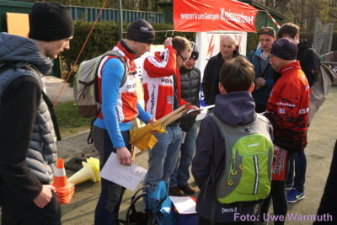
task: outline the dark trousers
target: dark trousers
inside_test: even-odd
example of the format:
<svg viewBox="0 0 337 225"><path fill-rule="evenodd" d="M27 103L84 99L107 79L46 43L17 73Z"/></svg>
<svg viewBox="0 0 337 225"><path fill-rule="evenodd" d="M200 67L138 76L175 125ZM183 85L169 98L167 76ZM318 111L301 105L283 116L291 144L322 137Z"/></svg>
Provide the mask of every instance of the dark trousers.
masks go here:
<svg viewBox="0 0 337 225"><path fill-rule="evenodd" d="M95 225L119 225L119 218L118 218L121 201L125 190L125 188L108 180L102 179L101 182L101 191L95 212ZM96 147L100 154L100 164L102 168L112 152L116 152L116 150L113 146L107 131L96 127L93 127L92 135L94 143ZM129 140L130 138L129 131L122 131L122 135L125 142L127 148L130 150Z"/></svg>
<svg viewBox="0 0 337 225"><path fill-rule="evenodd" d="M272 199L273 201L273 205L274 215L283 215L285 216L287 212L287 201L285 193L285 182L283 181L272 181L271 188L271 192L269 196L264 202L261 208L261 210L260 217L263 222L264 219L268 213L271 200ZM283 225L285 221L274 221L274 225Z"/></svg>
<svg viewBox="0 0 337 225"><path fill-rule="evenodd" d="M215 222L214 225L257 225L260 223L258 222L241 222L225 223L219 223ZM211 224L210 220L204 218L199 216L198 219L198 225L211 225Z"/></svg>
<svg viewBox="0 0 337 225"><path fill-rule="evenodd" d="M287 180L287 186L293 186L297 191L302 192L304 191L304 187L306 171L307 163L306 157L304 151L304 150L296 152L295 152L290 159L289 166L289 170ZM294 169L295 171L295 177L294 174Z"/></svg>
<svg viewBox="0 0 337 225"><path fill-rule="evenodd" d="M265 112L266 108L266 105L264 104L256 104L255 106L255 110L258 114L259 113Z"/></svg>
<svg viewBox="0 0 337 225"><path fill-rule="evenodd" d="M2 206L1 224L4 225L61 225L61 214L60 207L56 199L55 193L50 202L43 208L38 207L32 202L28 204L17 203L15 204L7 204L3 202L1 208Z"/></svg>

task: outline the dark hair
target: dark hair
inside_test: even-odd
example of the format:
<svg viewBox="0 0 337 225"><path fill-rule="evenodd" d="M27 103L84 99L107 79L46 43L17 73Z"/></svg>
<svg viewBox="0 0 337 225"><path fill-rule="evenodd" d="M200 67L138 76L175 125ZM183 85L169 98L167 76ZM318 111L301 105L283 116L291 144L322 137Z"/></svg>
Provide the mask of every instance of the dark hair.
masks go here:
<svg viewBox="0 0 337 225"><path fill-rule="evenodd" d="M222 67L220 71L219 78L219 80L224 88L225 88L226 92L244 91L248 91L254 81L255 75L254 68L252 64L244 57L243 56L239 56L225 62Z"/></svg>
<svg viewBox="0 0 337 225"><path fill-rule="evenodd" d="M294 37L300 32L300 28L296 24L290 23L286 23L282 25L277 34L277 38L281 38L285 36L283 35L288 35L292 38L296 38Z"/></svg>
<svg viewBox="0 0 337 225"><path fill-rule="evenodd" d="M188 49L190 53L192 50L192 48L189 40L188 40L184 37L179 36L175 36L172 40L172 44L174 49L175 49L179 52L181 53L182 52L187 49Z"/></svg>

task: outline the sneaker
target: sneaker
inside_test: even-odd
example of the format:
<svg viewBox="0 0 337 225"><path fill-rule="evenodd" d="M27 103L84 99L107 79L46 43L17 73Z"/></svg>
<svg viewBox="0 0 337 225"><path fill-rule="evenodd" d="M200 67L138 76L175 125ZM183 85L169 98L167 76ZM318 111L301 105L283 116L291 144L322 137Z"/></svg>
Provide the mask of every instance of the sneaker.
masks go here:
<svg viewBox="0 0 337 225"><path fill-rule="evenodd" d="M169 195L172 196L184 196L184 192L178 187L170 187L169 190Z"/></svg>
<svg viewBox="0 0 337 225"><path fill-rule="evenodd" d="M287 201L290 203L296 203L296 202L305 198L304 192L300 192L298 191L294 188L290 190L287 194Z"/></svg>
<svg viewBox="0 0 337 225"><path fill-rule="evenodd" d="M191 185L187 184L188 185L179 186L180 188L185 194L190 195L194 195L196 191Z"/></svg>

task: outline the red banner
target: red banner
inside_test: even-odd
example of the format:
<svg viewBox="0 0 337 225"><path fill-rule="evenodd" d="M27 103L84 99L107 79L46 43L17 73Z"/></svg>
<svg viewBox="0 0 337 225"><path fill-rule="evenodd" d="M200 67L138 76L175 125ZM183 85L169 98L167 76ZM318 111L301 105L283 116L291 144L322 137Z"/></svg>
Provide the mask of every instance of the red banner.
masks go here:
<svg viewBox="0 0 337 225"><path fill-rule="evenodd" d="M193 32L218 31L218 30L237 31L256 32L255 26L256 16L258 10L248 4L232 0L174 0L174 30L178 31Z"/></svg>

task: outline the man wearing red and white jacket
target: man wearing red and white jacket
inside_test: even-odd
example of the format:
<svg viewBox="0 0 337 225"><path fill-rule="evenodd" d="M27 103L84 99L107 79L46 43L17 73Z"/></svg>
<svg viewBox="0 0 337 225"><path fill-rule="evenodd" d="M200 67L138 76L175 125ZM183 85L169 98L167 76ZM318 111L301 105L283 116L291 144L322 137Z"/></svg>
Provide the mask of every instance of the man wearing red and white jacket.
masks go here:
<svg viewBox="0 0 337 225"><path fill-rule="evenodd" d="M309 108L309 101L310 89L309 84L305 75L301 68L299 61L296 60L297 52L297 45L284 37L274 42L272 46L270 63L274 70L282 75L275 84L273 88L267 104L267 109L264 115L269 119L273 126L274 130L274 146L275 148L273 168L273 178L271 190L271 198L273 199L274 215L281 215L285 216L287 211L287 203L285 195L285 183L289 159L292 153L303 150L307 143L308 116ZM263 212L268 212L269 199L267 200ZM275 225L284 224L284 221L275 221Z"/></svg>
<svg viewBox="0 0 337 225"><path fill-rule="evenodd" d="M127 31L126 38L117 43L113 50L117 51L122 57L105 56L101 61L98 68L97 75L98 98L102 104L100 113L93 123L92 135L94 143L100 154L100 158L101 168L106 163L111 153L114 152L120 164L128 167L132 162L129 130L131 129L132 121L137 117L146 123L155 121L152 115L148 114L137 102L136 87L136 66L133 60L141 56L148 51L155 38L155 32L151 24L145 20L140 19L130 24ZM95 225L119 225L119 209L125 188L109 180L102 179L101 184L101 191L95 212ZM125 72L127 73L125 82L123 82ZM123 66L123 61L127 66ZM110 172L115 174L115 171Z"/></svg>
<svg viewBox="0 0 337 225"><path fill-rule="evenodd" d="M167 38L164 42L165 51L160 52L156 52L154 56L148 56L144 61L143 84L144 90L145 110L149 113L155 116L156 119L159 119L181 106L187 103L181 98L180 77L179 69L185 60L189 59L191 52L190 42L186 38L180 37L175 37L173 38ZM166 127L167 133L159 133L155 134L158 141L154 148L149 153L149 166L146 179L146 183L155 186L161 179L169 183L169 179L175 168L181 143L181 137L182 133L178 123L173 123Z"/></svg>

